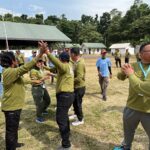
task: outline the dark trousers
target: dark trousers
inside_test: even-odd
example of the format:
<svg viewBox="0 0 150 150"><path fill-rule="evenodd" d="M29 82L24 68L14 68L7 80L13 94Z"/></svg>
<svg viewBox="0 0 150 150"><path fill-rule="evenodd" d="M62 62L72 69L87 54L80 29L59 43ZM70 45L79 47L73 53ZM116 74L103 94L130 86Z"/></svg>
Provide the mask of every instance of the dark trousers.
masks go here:
<svg viewBox="0 0 150 150"><path fill-rule="evenodd" d="M125 58L125 63L129 63L129 58Z"/></svg>
<svg viewBox="0 0 150 150"><path fill-rule="evenodd" d="M6 141L6 150L16 150L16 145L18 141L18 131L19 123L20 119L21 109L20 110L10 111L4 111L6 124L6 133L5 137Z"/></svg>
<svg viewBox="0 0 150 150"><path fill-rule="evenodd" d="M57 100L57 104L56 119L58 125L62 140L62 146L65 148L67 148L71 146L70 140L69 139L70 131L70 127L68 113L69 109L73 103L74 99L74 93L71 93L63 92L56 95Z"/></svg>
<svg viewBox="0 0 150 150"><path fill-rule="evenodd" d="M75 95L75 99L73 103L74 110L76 115L77 115L79 121L82 121L83 117L82 104L82 99L85 93L85 87L80 87L82 88L78 88L74 90Z"/></svg>
<svg viewBox="0 0 150 150"><path fill-rule="evenodd" d="M117 58L115 59L116 67L120 66L121 68L121 59L119 58ZM119 65L118 66L118 64L119 64Z"/></svg>
<svg viewBox="0 0 150 150"><path fill-rule="evenodd" d="M47 89L42 87L43 86L38 85L40 86L32 86L32 94L36 107L36 113L37 117L42 117L42 113L47 109L50 104L51 100L49 95Z"/></svg>
<svg viewBox="0 0 150 150"><path fill-rule="evenodd" d="M135 130L136 130L140 122L143 127L145 131L148 136L149 140L149 150L150 150L150 113L146 113L134 110L127 107L124 110L123 116L123 120L124 134L124 139L123 144L125 148L125 150L127 149L131 149L133 139L134 139Z"/></svg>

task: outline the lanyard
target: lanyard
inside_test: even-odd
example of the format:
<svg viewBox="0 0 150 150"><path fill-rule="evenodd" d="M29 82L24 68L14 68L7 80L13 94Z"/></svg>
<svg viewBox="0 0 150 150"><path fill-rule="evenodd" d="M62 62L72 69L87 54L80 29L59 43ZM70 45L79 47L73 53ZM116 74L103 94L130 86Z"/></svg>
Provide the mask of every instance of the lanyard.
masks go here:
<svg viewBox="0 0 150 150"><path fill-rule="evenodd" d="M147 70L145 71L141 62L139 62L139 65L143 73L145 78L146 78L148 74L150 71L150 64Z"/></svg>

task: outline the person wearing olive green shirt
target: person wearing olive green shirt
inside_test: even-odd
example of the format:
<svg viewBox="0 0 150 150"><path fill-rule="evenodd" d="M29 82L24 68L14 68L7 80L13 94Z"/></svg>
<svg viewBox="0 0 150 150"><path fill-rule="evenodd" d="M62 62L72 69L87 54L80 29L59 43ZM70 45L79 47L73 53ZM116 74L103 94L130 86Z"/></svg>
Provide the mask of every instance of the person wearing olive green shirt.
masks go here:
<svg viewBox="0 0 150 150"><path fill-rule="evenodd" d="M73 119L77 117L77 120L73 122L72 121L72 125L76 126L82 124L84 124L83 114L82 107L82 101L83 101L82 99L85 93L85 75L86 71L85 68L85 64L83 58L80 57L80 49L75 47L70 50L71 61L70 59L70 61L73 67L74 73L74 87L75 99L73 105L74 110L75 114L75 115L70 116L69 118L73 118Z"/></svg>
<svg viewBox="0 0 150 150"><path fill-rule="evenodd" d="M125 56L125 63L129 63L130 54L128 50L129 49L126 49Z"/></svg>
<svg viewBox="0 0 150 150"><path fill-rule="evenodd" d="M17 50L16 53L16 58L18 62L18 64L19 66L24 65L25 61L24 55L22 54L21 54L20 50Z"/></svg>
<svg viewBox="0 0 150 150"><path fill-rule="evenodd" d="M41 57L44 51L41 50L40 54L34 59L26 64L19 67L17 67L17 62L15 56L13 52L4 52L1 56L1 64L3 68L2 77L3 75L3 83L4 91L2 99L2 104L1 108L4 113L6 122L6 137L5 135L6 141L6 150L16 150L17 147L20 147L24 145L22 143L18 143L18 130L20 117L21 111L24 105L25 93L24 81L22 75L28 72L35 64L38 58Z"/></svg>
<svg viewBox="0 0 150 150"><path fill-rule="evenodd" d="M114 54L116 66L118 69L118 66L120 66L121 69L121 54L119 49L115 49L115 53ZM119 65L118 64L119 62Z"/></svg>
<svg viewBox="0 0 150 150"><path fill-rule="evenodd" d="M30 76L31 80L39 80L42 82L39 84L32 84L32 94L36 107L36 117L37 115L36 122L39 123L43 123L44 121L43 115L46 114L48 114L47 109L50 104L50 97L48 92L45 86L45 85L44 81L50 78L48 77L50 76L45 76L43 71L42 69L43 63L44 63L42 59L39 59L35 66L33 68L30 72Z"/></svg>
<svg viewBox="0 0 150 150"><path fill-rule="evenodd" d="M129 94L126 106L124 110L123 116L124 136L124 140L122 144L122 148L126 150L130 150L132 145L132 142L134 137L135 131L139 123L141 123L149 138L149 142L150 140L150 97L145 93L148 93L146 89L146 86L143 86L143 82L148 82L150 79L150 43L148 43L141 45L140 50L140 52L141 62L137 62L132 64L132 67L134 71L134 75L129 75ZM118 78L121 80L125 80L127 77L125 69L127 65L127 64L122 67L122 72L118 73ZM141 79L140 84L137 84L137 80L139 83L139 79L140 81ZM150 150L150 145L149 148ZM142 85L141 83L142 81ZM141 88L142 86L142 90Z"/></svg>
<svg viewBox="0 0 150 150"><path fill-rule="evenodd" d="M57 70L57 74L56 91L57 106L56 113L56 120L59 127L60 132L62 140L62 146L57 149L62 150L68 149L66 150L68 150L71 148L71 144L69 139L70 131L70 127L68 113L69 109L73 103L74 99L74 81L73 70L70 64L69 65L70 58L68 53L67 52L63 52L59 55L59 59L55 57L50 53L46 43L45 43L43 41L39 42L40 49L46 49L46 53L48 57L48 58L55 66Z"/></svg>

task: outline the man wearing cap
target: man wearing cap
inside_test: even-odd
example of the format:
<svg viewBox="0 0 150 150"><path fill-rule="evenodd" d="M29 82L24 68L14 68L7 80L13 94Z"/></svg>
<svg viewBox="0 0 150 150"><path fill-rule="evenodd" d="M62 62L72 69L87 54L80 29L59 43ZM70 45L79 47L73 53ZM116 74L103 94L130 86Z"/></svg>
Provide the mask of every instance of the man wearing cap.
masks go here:
<svg viewBox="0 0 150 150"><path fill-rule="evenodd" d="M57 106L56 115L56 120L59 127L60 132L62 140L62 146L57 149L62 150L68 150L71 148L71 144L69 139L70 133L70 127L68 113L69 109L73 103L74 99L74 78L72 66L69 64L70 58L68 53L67 52L63 52L59 55L59 59L58 59L51 54L47 46L47 43L40 41L39 44L40 49L44 50L45 49L49 60L54 64L57 70L57 74L56 91Z"/></svg>
<svg viewBox="0 0 150 150"><path fill-rule="evenodd" d="M110 78L112 77L111 66L111 62L109 58L106 58L106 53L108 52L104 49L102 49L101 52L101 58L98 59L96 63L97 71L98 69L99 82L101 89L102 99L106 101L107 98L106 93L107 88L109 83L109 76Z"/></svg>

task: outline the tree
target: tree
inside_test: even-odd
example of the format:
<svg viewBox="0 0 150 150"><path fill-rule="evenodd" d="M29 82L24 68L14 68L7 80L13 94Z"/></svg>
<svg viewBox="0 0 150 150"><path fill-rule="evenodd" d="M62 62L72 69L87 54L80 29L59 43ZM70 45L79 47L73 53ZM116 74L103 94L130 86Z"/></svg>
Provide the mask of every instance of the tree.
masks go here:
<svg viewBox="0 0 150 150"><path fill-rule="evenodd" d="M58 24L60 20L57 16L53 15L54 16L49 16L45 19L44 23L48 25L57 25Z"/></svg>
<svg viewBox="0 0 150 150"><path fill-rule="evenodd" d="M35 24L43 24L43 18L44 20L43 14L36 14L35 17Z"/></svg>
<svg viewBox="0 0 150 150"><path fill-rule="evenodd" d="M4 20L7 21L12 21L13 23L13 15L9 13L8 13L4 15Z"/></svg>
<svg viewBox="0 0 150 150"><path fill-rule="evenodd" d="M101 34L97 32L96 26L91 25L93 24L88 23L88 24L83 25L81 31L79 35L79 41L80 43L85 42L95 42L93 43L97 42L101 42L103 39L103 38Z"/></svg>
<svg viewBox="0 0 150 150"><path fill-rule="evenodd" d="M26 14L22 14L20 17L23 23L27 23L28 21L28 16Z"/></svg>

